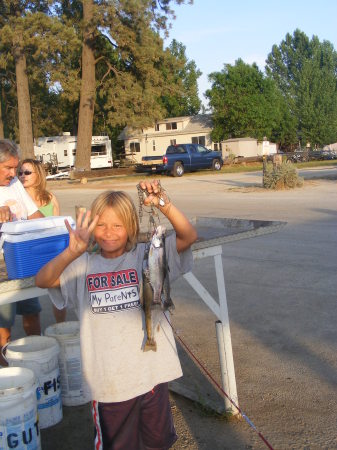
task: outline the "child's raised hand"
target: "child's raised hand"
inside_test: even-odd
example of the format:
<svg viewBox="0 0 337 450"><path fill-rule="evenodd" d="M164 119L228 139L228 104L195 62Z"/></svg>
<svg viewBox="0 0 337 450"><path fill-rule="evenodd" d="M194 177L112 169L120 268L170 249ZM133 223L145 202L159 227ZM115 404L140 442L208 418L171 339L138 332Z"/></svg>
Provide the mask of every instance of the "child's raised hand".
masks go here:
<svg viewBox="0 0 337 450"><path fill-rule="evenodd" d="M139 184L141 188L147 195L144 199L143 201L145 206L153 205L158 207L160 203L161 186L158 180L154 180L152 181L140 181Z"/></svg>
<svg viewBox="0 0 337 450"><path fill-rule="evenodd" d="M71 253L79 256L87 250L89 243L91 235L97 223L99 216L97 215L94 219L89 225L91 215L91 211L87 211L86 213L82 211L78 215L76 226L75 230L72 229L68 221L65 218L65 224L67 229L69 233L69 243L68 247Z"/></svg>

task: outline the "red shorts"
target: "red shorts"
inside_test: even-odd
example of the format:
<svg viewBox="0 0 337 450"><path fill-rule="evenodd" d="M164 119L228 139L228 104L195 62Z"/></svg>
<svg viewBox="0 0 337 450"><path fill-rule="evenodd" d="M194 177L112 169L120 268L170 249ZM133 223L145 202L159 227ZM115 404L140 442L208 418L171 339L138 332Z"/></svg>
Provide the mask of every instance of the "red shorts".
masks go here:
<svg viewBox="0 0 337 450"><path fill-rule="evenodd" d="M112 403L105 403L93 401L92 408L95 430L95 450L166 450L170 448L178 438L174 428L168 392L168 383L164 383L157 386L151 391L128 401Z"/></svg>

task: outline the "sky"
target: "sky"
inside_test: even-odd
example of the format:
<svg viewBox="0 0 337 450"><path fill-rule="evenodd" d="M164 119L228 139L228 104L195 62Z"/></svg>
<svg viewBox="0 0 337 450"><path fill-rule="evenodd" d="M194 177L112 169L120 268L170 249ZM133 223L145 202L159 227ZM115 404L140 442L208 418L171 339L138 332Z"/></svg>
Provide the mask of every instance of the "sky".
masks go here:
<svg viewBox="0 0 337 450"><path fill-rule="evenodd" d="M304 32L310 39L315 34L322 43L325 39L331 42L337 52L337 0L199 0L194 0L192 5L187 4L174 6L176 17L172 22L172 27L165 45L169 45L173 38L185 45L187 60L194 60L198 68L203 74L198 81L200 99L206 105L207 101L203 95L206 90L211 87L206 76L212 72L222 71L224 64L234 64L238 58L249 64L256 62L260 69L264 69L266 59L275 43L278 47L288 32L292 35L297 28Z"/></svg>

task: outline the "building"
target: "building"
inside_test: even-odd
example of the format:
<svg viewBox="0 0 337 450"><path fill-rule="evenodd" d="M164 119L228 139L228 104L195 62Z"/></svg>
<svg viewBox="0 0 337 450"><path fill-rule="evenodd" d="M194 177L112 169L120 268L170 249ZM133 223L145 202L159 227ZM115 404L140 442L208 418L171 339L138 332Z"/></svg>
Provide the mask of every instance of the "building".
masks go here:
<svg viewBox="0 0 337 450"><path fill-rule="evenodd" d="M253 157L267 155L277 153L277 149L276 144L268 142L265 138L262 142L250 137L228 139L219 143L212 142L210 134L213 128L212 116L208 114L199 114L201 115L170 118L157 121L153 127L149 127L142 130L137 130L125 127L118 137L119 140L124 140L125 157L134 163L140 163L143 156L160 156L165 154L166 150L169 145L188 143L198 143L212 150L222 150L222 156L225 159L231 156Z"/></svg>
<svg viewBox="0 0 337 450"><path fill-rule="evenodd" d="M140 163L143 156L160 156L165 154L167 147L170 145L186 143L198 143L216 151L220 148L219 144L213 143L210 136L213 126L211 115L204 114L200 115L170 118L157 121L153 127L149 127L142 130L136 130L125 127L117 139L124 141L124 145L126 158L135 163Z"/></svg>
<svg viewBox="0 0 337 450"><path fill-rule="evenodd" d="M222 154L224 159L229 157L232 155L236 157L253 157L273 154L277 153L277 147L275 143L271 143L265 139L263 141L259 141L254 138L246 137L244 138L238 138L228 139L221 142Z"/></svg>

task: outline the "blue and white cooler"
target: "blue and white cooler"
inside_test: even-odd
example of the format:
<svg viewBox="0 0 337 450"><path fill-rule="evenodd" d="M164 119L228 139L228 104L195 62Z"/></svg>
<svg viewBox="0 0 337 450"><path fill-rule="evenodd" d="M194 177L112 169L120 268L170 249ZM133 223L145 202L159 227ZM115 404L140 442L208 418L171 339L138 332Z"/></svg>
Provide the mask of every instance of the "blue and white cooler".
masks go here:
<svg viewBox="0 0 337 450"><path fill-rule="evenodd" d="M69 240L69 234L64 222L66 218L73 229L75 227L75 223L71 216L54 216L44 218L3 223L1 229L0 248L3 247L4 257L7 269L8 279L19 279L33 276L48 262L64 250L68 246Z"/></svg>

